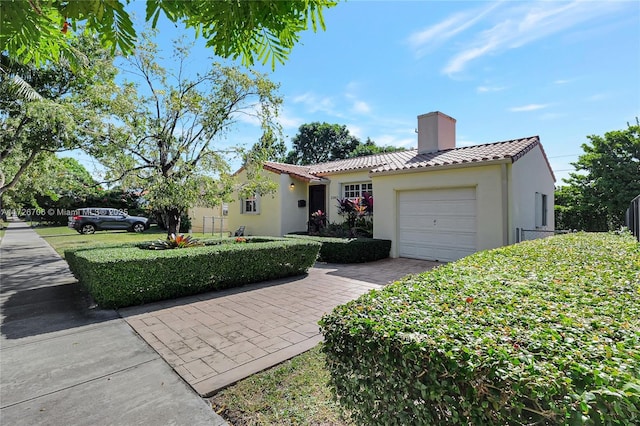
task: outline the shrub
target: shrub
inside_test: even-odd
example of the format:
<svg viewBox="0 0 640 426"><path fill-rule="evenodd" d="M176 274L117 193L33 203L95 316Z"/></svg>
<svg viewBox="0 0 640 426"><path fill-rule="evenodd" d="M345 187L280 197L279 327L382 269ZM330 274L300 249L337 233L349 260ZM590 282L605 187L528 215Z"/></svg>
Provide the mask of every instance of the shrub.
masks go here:
<svg viewBox="0 0 640 426"><path fill-rule="evenodd" d="M176 236L175 234L171 234L169 237L163 240L158 240L145 247L152 250L182 249L187 248L196 247L204 245L204 242L195 239L191 236L186 236L182 234Z"/></svg>
<svg viewBox="0 0 640 426"><path fill-rule="evenodd" d="M343 408L350 410L357 424L494 425L621 425L640 424L640 245L628 236L580 233L547 238L479 253L419 275L414 275L337 308L320 321L331 382Z"/></svg>
<svg viewBox="0 0 640 426"><path fill-rule="evenodd" d="M322 243L318 259L319 261L333 263L361 263L383 259L388 257L391 245L391 241L387 240L367 238L358 238L352 239L291 235L287 235L288 238L301 239L305 239Z"/></svg>
<svg viewBox="0 0 640 426"><path fill-rule="evenodd" d="M65 257L73 273L88 290L96 302L103 307L115 308L237 286L260 281L305 273L315 262L320 245L316 242L308 241L263 238L250 244L218 243L213 241L208 245L182 250L148 250L129 244L116 247L100 247L65 251Z"/></svg>

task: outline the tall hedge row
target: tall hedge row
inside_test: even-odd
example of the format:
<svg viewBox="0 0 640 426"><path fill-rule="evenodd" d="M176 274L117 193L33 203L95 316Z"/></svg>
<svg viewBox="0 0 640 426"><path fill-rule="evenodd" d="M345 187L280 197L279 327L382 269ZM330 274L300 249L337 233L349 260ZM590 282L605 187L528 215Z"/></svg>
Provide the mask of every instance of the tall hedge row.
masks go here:
<svg viewBox="0 0 640 426"><path fill-rule="evenodd" d="M116 308L209 291L244 285L250 283L305 273L315 262L321 244L310 241L282 240L267 242L233 243L171 250L147 250L131 245L65 251L65 257L73 273L88 290L96 302L103 307Z"/></svg>
<svg viewBox="0 0 640 426"><path fill-rule="evenodd" d="M640 245L627 235L581 233L548 238L479 253L419 275L412 276L339 307L322 319L321 324L332 385L342 405L350 411L358 425L640 425Z"/></svg>

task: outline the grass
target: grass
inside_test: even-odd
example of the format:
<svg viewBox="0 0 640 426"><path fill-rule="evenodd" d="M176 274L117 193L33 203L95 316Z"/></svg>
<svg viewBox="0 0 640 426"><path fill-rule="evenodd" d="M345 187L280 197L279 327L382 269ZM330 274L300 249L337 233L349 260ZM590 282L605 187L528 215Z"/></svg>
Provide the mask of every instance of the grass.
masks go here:
<svg viewBox="0 0 640 426"><path fill-rule="evenodd" d="M329 374L325 367L325 359L319 345L309 351L279 365L249 377L221 391L210 399L213 409L234 426L255 425L324 425L345 426L354 424L341 415L339 405L333 401L331 391L328 385Z"/></svg>
<svg viewBox="0 0 640 426"><path fill-rule="evenodd" d="M166 235L166 231L153 226L148 230L140 234L128 232L123 230L118 230L98 231L94 234L90 235L83 235L65 226L53 226L51 227L37 227L33 229L43 238L63 257L65 250L76 248L111 244L135 242L155 241L159 239L164 239ZM191 233L196 238L211 238L211 234Z"/></svg>

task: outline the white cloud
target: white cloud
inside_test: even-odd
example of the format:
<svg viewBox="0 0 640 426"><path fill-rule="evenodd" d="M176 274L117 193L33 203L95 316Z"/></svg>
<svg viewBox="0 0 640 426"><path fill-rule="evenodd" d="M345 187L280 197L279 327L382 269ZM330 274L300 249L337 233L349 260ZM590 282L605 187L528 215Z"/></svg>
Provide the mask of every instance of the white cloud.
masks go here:
<svg viewBox="0 0 640 426"><path fill-rule="evenodd" d="M417 57L421 57L429 51L437 46L442 44L453 37L471 27L484 18L487 14L500 5L501 2L495 2L488 7L481 11L473 10L465 12L456 13L443 21L417 32L412 33L408 38L407 41Z"/></svg>
<svg viewBox="0 0 640 426"><path fill-rule="evenodd" d="M358 100L353 103L353 107L352 110L356 113L363 114L367 114L371 112L371 108L366 102Z"/></svg>
<svg viewBox="0 0 640 426"><path fill-rule="evenodd" d="M494 20L491 27L474 34L470 40L464 40L460 44L466 47L452 57L443 69L443 73L451 75L463 71L471 61L489 54L497 54L510 49L515 49L543 38L569 30L584 22L592 20L601 20L603 15L615 11L624 6L624 2L594 2L577 0L569 3L545 1L529 3L513 2L507 7L501 9L502 13L493 15Z"/></svg>
<svg viewBox="0 0 640 426"><path fill-rule="evenodd" d="M534 111L546 108L550 105L548 104L529 104L527 105L509 108L509 111L514 112L525 112Z"/></svg>
<svg viewBox="0 0 640 426"><path fill-rule="evenodd" d="M287 109L283 109L278 116L278 121L283 128L284 129L297 129L304 123L304 119L291 114Z"/></svg>
<svg viewBox="0 0 640 426"><path fill-rule="evenodd" d="M361 127L353 124L347 124L346 126L350 134L360 139L364 139L363 131Z"/></svg>
<svg viewBox="0 0 640 426"><path fill-rule="evenodd" d="M505 87L495 86L480 86L475 89L479 93L484 93L495 92L505 90Z"/></svg>
<svg viewBox="0 0 640 426"><path fill-rule="evenodd" d="M573 80L567 79L558 79L553 82L554 84L561 85L566 84L572 81Z"/></svg>
<svg viewBox="0 0 640 426"><path fill-rule="evenodd" d="M339 115L335 110L335 105L333 99L330 97L322 97L310 92L302 94L292 98L292 102L296 104L303 104L308 112L312 113L319 112L323 112L332 115Z"/></svg>

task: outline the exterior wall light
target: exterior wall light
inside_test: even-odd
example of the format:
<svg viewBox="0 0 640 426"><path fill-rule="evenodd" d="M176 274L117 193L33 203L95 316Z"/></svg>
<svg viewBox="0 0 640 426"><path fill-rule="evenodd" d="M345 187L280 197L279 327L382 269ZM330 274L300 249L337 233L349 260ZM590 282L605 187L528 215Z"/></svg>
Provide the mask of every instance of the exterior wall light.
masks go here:
<svg viewBox="0 0 640 426"><path fill-rule="evenodd" d="M295 189L295 183L292 182L290 185L290 189L293 190Z"/></svg>

